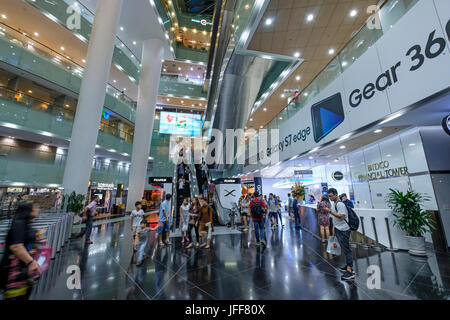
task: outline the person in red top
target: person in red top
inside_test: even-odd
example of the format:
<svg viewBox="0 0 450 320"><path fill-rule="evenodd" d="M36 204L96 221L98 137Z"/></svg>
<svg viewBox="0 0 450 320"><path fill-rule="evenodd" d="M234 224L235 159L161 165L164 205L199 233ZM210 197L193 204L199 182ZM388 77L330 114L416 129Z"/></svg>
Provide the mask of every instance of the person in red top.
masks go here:
<svg viewBox="0 0 450 320"><path fill-rule="evenodd" d="M256 243L258 247L260 244L260 237L261 239L261 243L266 247L265 226L265 215L267 207L263 200L262 202L261 196L258 192L254 192L254 199L250 202L249 207L249 212L252 218L254 224Z"/></svg>

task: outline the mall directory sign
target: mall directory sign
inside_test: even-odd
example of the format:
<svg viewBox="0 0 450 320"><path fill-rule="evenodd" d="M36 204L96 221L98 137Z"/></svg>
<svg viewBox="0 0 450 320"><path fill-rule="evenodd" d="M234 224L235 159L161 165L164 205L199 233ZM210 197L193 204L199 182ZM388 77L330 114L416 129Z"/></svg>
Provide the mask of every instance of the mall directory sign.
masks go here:
<svg viewBox="0 0 450 320"><path fill-rule="evenodd" d="M160 128L159 132L163 134L185 135L192 136L201 134L201 115L197 114L180 113L172 112L168 112L162 111L160 117Z"/></svg>

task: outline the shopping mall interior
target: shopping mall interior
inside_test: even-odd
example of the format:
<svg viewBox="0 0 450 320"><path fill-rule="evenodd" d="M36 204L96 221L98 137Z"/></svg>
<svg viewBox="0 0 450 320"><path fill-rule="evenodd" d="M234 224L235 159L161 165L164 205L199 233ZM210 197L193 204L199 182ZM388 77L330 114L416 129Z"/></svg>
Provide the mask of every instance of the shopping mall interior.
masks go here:
<svg viewBox="0 0 450 320"><path fill-rule="evenodd" d="M450 300L450 0L4 0L0 2L0 300L383 300Z"/></svg>

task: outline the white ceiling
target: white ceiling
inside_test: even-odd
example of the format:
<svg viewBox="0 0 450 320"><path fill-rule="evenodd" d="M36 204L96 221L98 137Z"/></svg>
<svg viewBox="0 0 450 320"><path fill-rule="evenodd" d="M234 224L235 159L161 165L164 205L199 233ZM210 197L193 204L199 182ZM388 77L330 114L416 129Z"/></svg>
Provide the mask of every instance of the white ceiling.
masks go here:
<svg viewBox="0 0 450 320"><path fill-rule="evenodd" d="M175 58L170 50L169 41L165 38L165 34L162 27L158 21L158 16L148 0L123 0L123 4L121 14L119 21L119 27L124 27L123 32L118 27L117 35L139 60L142 55L142 42L148 39L156 38L164 40L165 45L164 50L164 59L169 60L174 60ZM98 0L77 0L95 14L96 5ZM133 45L133 41L136 41L136 45Z"/></svg>

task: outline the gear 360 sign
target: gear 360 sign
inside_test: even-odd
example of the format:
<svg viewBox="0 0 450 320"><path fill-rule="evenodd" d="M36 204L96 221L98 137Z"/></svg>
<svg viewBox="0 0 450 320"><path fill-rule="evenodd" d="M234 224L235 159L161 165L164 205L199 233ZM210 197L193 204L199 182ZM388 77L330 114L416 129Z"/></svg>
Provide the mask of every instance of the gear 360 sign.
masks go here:
<svg viewBox="0 0 450 320"><path fill-rule="evenodd" d="M413 72L421 68L425 64L427 59L433 59L444 53L446 46L446 41L444 38L435 36L437 30L433 30L430 34L426 42L425 46L418 44L414 45L406 52L406 56L411 58L411 64L409 67L409 71ZM397 70L402 66L400 61L388 70L378 76L374 83L368 83L362 90L358 89L353 90L350 95L349 102L350 105L355 108L359 106L364 99L369 100L374 97L377 91L382 92L399 81ZM450 19L446 25L446 30L447 36L450 42Z"/></svg>

